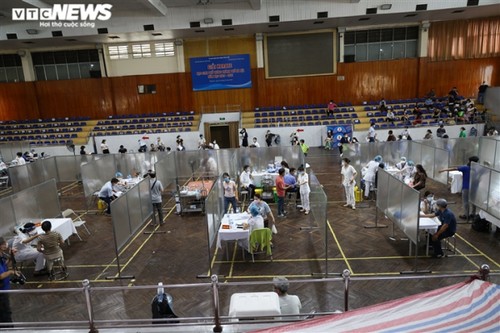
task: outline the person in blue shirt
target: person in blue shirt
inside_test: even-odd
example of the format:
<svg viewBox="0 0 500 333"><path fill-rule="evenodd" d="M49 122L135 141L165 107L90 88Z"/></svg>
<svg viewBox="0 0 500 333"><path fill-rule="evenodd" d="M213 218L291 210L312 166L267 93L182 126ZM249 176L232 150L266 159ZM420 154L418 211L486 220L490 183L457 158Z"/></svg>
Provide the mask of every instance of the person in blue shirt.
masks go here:
<svg viewBox="0 0 500 333"><path fill-rule="evenodd" d="M459 171L463 174L462 185L462 201L464 210L464 214L459 216L462 220L463 219L473 218L475 214L476 210L475 206L469 204L469 199L470 177L470 173L471 167L470 169L471 162L479 163L479 158L476 156L472 156L467 160L469 160L468 164L456 167L448 168L440 170L439 172L454 171Z"/></svg>
<svg viewBox="0 0 500 333"><path fill-rule="evenodd" d="M107 203L107 207L106 214L111 214L110 207L111 202L113 199L113 186L117 184L118 184L119 180L117 178L113 178L109 181L104 184L99 192L99 198Z"/></svg>
<svg viewBox="0 0 500 333"><path fill-rule="evenodd" d="M10 256L8 252L9 248L7 243L3 237L0 237L0 290L10 290L10 278L15 275L17 275L16 271L9 269L10 260ZM4 293L0 293L0 322L5 323L13 322L12 321L9 294ZM1 327L5 328L8 326L3 326Z"/></svg>
<svg viewBox="0 0 500 333"><path fill-rule="evenodd" d="M422 215L422 216L431 218L436 217L440 220L441 224L438 228L437 232L432 236L433 256L435 258L441 258L444 254L441 245L441 240L445 238L452 237L456 232L456 227L457 225L455 216L447 207L447 201L444 199L438 199L436 202L437 210L435 213Z"/></svg>
<svg viewBox="0 0 500 333"><path fill-rule="evenodd" d="M292 193L296 193L296 204L300 203L300 194L297 186L296 173L296 169L292 167L289 169L289 173L286 173L284 177L284 181L285 185L287 185L290 187L286 190L287 196L288 194L288 199L291 199Z"/></svg>

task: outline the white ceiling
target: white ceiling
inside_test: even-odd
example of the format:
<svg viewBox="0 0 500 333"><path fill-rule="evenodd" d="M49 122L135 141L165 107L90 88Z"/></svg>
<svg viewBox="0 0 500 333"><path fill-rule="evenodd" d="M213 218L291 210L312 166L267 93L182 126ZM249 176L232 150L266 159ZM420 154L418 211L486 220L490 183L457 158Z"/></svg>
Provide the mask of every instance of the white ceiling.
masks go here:
<svg viewBox="0 0 500 333"><path fill-rule="evenodd" d="M279 0L92 0L88 1L74 0L0 0L0 51L5 52L23 49L66 48L111 43L121 43L134 41L199 38L248 35L279 32L301 31L341 27L358 27L378 25L419 24L424 21L456 20L500 15L500 2L496 0L480 0L479 6L467 7L467 0ZM108 21L95 21L95 27L83 28L42 28L38 22L12 21L10 16L13 8L50 7L56 3L72 4L101 4L105 3L113 5L112 18ZM415 5L427 3L429 8L425 11L415 11ZM328 11L328 19L317 19L317 12ZM270 23L268 18L273 15L280 15L280 22ZM232 19L233 26L222 26L221 19ZM7 33L17 33L18 40L6 40ZM143 25L154 24L155 31L144 31ZM377 8L377 14L366 15L366 8ZM54 30L61 30L64 37L51 37ZM190 28L189 22L200 21L200 28ZM391 10L380 10L381 4L392 4ZM108 28L108 34L97 34L97 28ZM32 35L27 34L26 29L35 29L38 34ZM213 23L203 23L204 18L213 18Z"/></svg>

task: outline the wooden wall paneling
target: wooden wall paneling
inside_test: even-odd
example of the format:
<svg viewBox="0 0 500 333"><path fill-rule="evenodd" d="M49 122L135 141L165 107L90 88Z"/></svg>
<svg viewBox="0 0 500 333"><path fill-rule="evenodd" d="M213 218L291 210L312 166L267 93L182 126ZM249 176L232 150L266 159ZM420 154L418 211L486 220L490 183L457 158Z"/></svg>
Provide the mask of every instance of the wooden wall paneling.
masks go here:
<svg viewBox="0 0 500 333"><path fill-rule="evenodd" d="M110 114L112 105L105 80L101 79L81 79L79 80L41 81L35 82L36 91L40 113L40 117L45 118L57 117L86 116L94 118L100 118Z"/></svg>
<svg viewBox="0 0 500 333"><path fill-rule="evenodd" d="M40 118L40 114L38 106L38 102L36 94L35 87L33 82L21 82L17 83L0 83L0 120L13 120L36 119Z"/></svg>
<svg viewBox="0 0 500 333"><path fill-rule="evenodd" d="M496 86L500 85L500 57L491 58L469 59L445 61L430 61L426 58L421 58L421 72L419 84L419 96L424 96L432 87L438 96L446 96L453 86L456 86L460 94L466 97L472 97L476 98L479 85L485 80L491 86Z"/></svg>

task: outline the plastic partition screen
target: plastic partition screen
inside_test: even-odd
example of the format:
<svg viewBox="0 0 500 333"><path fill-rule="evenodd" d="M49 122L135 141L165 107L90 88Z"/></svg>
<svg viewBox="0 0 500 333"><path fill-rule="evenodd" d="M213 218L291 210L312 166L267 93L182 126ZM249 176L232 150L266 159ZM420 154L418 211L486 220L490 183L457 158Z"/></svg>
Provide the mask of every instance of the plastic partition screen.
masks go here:
<svg viewBox="0 0 500 333"><path fill-rule="evenodd" d="M23 153L27 151L30 151L30 145L26 142L17 142L15 143L6 143L0 144L0 156L4 162L8 163L9 162L15 159L17 152L21 152Z"/></svg>
<svg viewBox="0 0 500 333"><path fill-rule="evenodd" d="M143 179L139 184L133 187L111 203L112 220L117 250L119 252L122 248L151 215L153 210L151 201L150 190L150 184L149 179Z"/></svg>
<svg viewBox="0 0 500 333"><path fill-rule="evenodd" d="M479 152L478 156L481 164L485 165L497 170L500 170L500 137L479 137Z"/></svg>
<svg viewBox="0 0 500 333"><path fill-rule="evenodd" d="M325 265L323 269L323 273L329 273L328 262L328 258L336 256L334 254L330 255L329 250L328 241L330 233L329 223L335 223L334 216L330 216L331 220L328 222L327 211L327 196L323 189L314 172L310 169L309 174L309 182L311 191L309 196L310 202L311 213L314 219L308 219L309 227L318 228L324 241L317 243L322 245L322 248L315 249L315 252L318 258L325 257Z"/></svg>
<svg viewBox="0 0 500 333"><path fill-rule="evenodd" d="M471 165L471 177L469 194L471 203L497 218L500 218L500 171L489 168L473 162Z"/></svg>
<svg viewBox="0 0 500 333"><path fill-rule="evenodd" d="M45 218L53 218L61 215L61 213L57 188L55 180L51 179L42 183L21 191L10 196L0 199L0 229L1 235L6 236L12 234L13 227L32 221L39 222Z"/></svg>
<svg viewBox="0 0 500 333"><path fill-rule="evenodd" d="M419 213L420 193L407 185L403 182L389 174L384 169L379 169L377 187L378 191L377 196L377 208L385 214L413 243L418 244L419 222Z"/></svg>

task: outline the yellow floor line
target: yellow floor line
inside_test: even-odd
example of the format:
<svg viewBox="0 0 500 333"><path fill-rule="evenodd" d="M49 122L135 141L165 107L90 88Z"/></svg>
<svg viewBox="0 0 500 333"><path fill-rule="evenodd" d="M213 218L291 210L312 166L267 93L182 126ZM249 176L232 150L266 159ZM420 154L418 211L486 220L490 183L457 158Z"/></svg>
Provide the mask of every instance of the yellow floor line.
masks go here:
<svg viewBox="0 0 500 333"><path fill-rule="evenodd" d="M476 247L459 235L457 233L456 236L479 253L493 263L498 267L500 268L500 265L494 260L487 255L485 254Z"/></svg>
<svg viewBox="0 0 500 333"><path fill-rule="evenodd" d="M351 273L352 274L354 274L354 272L347 259L343 251L337 238L329 221L327 219L327 224L330 231L336 243L340 253L345 262L347 267ZM328 249L325 250L328 251Z"/></svg>
<svg viewBox="0 0 500 333"><path fill-rule="evenodd" d="M228 277L231 277L233 273L234 266L236 254L238 249L237 242L235 242L235 244L233 248L233 251L231 261L230 268L229 272Z"/></svg>
<svg viewBox="0 0 500 333"><path fill-rule="evenodd" d="M143 234L144 230L148 227L151 221L152 220L148 220L135 236L119 254L120 255L122 255L133 243L139 236ZM154 234L155 233L152 233L133 254L121 268L122 272L126 266L133 260L138 253L139 250L143 248L143 247L147 242ZM116 256L105 268L93 281L101 277L108 269L110 267L116 262ZM164 220L169 216L170 216L173 210L173 207L166 215L164 219ZM160 226L156 226L154 231L156 231L159 227ZM114 275L118 277L118 273Z"/></svg>

